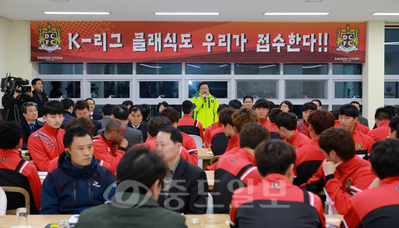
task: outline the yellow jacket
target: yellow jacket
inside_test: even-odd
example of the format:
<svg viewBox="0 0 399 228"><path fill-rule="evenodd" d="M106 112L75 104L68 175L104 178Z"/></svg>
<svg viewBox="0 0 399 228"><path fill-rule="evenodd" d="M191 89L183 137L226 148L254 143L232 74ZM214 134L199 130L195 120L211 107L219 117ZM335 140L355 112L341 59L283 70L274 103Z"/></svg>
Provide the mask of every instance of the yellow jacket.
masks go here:
<svg viewBox="0 0 399 228"><path fill-rule="evenodd" d="M192 99L194 115L194 119L202 123L203 128L205 128L218 121L218 119L217 110L219 106L218 100L209 93L208 96L205 102L202 98L202 95L200 94L195 95Z"/></svg>

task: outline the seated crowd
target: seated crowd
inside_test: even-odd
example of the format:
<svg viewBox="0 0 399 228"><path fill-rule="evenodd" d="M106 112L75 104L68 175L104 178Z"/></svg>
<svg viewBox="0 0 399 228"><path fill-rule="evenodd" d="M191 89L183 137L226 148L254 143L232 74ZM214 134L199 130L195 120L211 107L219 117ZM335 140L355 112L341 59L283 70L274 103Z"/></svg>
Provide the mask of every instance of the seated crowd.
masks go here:
<svg viewBox="0 0 399 228"><path fill-rule="evenodd" d="M42 121L38 117L38 105L33 102L26 102L20 107L24 120L18 123L8 122L0 123L0 186L17 186L26 189L30 196L30 213L53 214L81 214L77 227L95 226L100 227L120 226L149 227L185 227L185 218L180 214L204 214L209 212L230 214L230 227L258 227L265 224L269 227L325 227L323 208L325 200L334 201L336 211L344 216L341 227L394 227L399 221L396 210L399 206L399 120L389 107L378 108L375 113L375 128L370 130L367 119L359 115L360 105L356 101L331 111L324 110L320 100L305 103L301 109L303 119L298 120L290 101L284 101L278 106L265 99L259 99L253 104L253 97L247 96L243 99L244 106L239 100L232 100L229 105L221 104L217 109L217 122L204 125L193 117L193 103L187 100L182 103L182 115L164 101L157 105L159 115L150 117L150 107L146 105L134 105L130 100L119 104L107 104L102 107L102 114L95 112L95 101L90 98L75 102L67 97L61 101L49 100L41 106ZM213 152L218 159L205 168L215 173L214 188L210 192L205 171L200 167L197 144L192 135L202 140L205 149ZM7 209L15 209L24 205L24 199L14 193L7 193L8 202ZM32 161L25 161L20 154L21 150L28 150ZM43 183L39 178L37 170L49 172Z"/></svg>

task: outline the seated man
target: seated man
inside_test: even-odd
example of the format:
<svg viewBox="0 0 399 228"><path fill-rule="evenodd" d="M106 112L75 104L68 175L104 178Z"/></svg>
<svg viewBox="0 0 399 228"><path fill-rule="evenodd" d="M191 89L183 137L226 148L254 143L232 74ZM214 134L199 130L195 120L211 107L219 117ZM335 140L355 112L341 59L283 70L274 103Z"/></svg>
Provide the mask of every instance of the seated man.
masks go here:
<svg viewBox="0 0 399 228"><path fill-rule="evenodd" d="M308 137L310 137L309 133L309 129L308 118L311 113L316 110L317 110L317 105L311 102L308 102L304 104L301 109L302 113L303 120L299 120L297 123L297 130Z"/></svg>
<svg viewBox="0 0 399 228"><path fill-rule="evenodd" d="M64 120L62 125L65 127L68 123L69 122L75 118L72 115L74 108L74 101L72 99L68 98L65 98L61 100L61 102L63 106L64 112L63 111Z"/></svg>
<svg viewBox="0 0 399 228"><path fill-rule="evenodd" d="M306 135L302 134L301 135L297 129L297 119L294 113L282 112L282 113L278 114L276 118L275 123L277 126L280 135L283 139L294 147L294 149L297 149L309 144L310 140Z"/></svg>
<svg viewBox="0 0 399 228"><path fill-rule="evenodd" d="M282 138L279 133L277 125L275 124L276 116L282 112L283 111L279 108L274 108L270 111L269 116L270 125L266 128L268 129L270 133L270 137L271 139L275 139L282 140Z"/></svg>
<svg viewBox="0 0 399 228"><path fill-rule="evenodd" d="M157 202L162 185L162 181L168 172L168 167L164 161L154 152L143 146L136 146L129 150L119 163L117 170L117 188L121 190L116 193L112 200L108 203L85 210L81 214L75 228L81 228L94 227L98 228L121 227L147 228L152 227L177 228L186 228L185 223L185 217L177 213L165 209L159 206Z"/></svg>
<svg viewBox="0 0 399 228"><path fill-rule="evenodd" d="M294 184L299 186L302 184L307 182L317 171L325 158L323 151L320 148L318 142L319 137L322 132L334 126L335 119L333 115L329 111L325 110L318 109L310 114L308 118L309 128L309 133L311 137L311 140L308 145L302 147L296 150L297 157L295 166L294 170L296 175L294 182Z"/></svg>
<svg viewBox="0 0 399 228"><path fill-rule="evenodd" d="M261 98L256 101L254 105L255 111L257 115L259 120L259 124L260 124L268 128L270 124L270 122L267 116L270 110L270 103L265 99Z"/></svg>
<svg viewBox="0 0 399 228"><path fill-rule="evenodd" d="M129 122L127 125L127 126L137 130L141 131L143 139L143 141L144 143L147 139L147 122L143 122L143 111L141 107L142 106L132 106L130 109Z"/></svg>
<svg viewBox="0 0 399 228"><path fill-rule="evenodd" d="M38 213L40 207L42 186L37 171L36 166L22 159L18 151L19 146L22 135L22 129L16 122L8 122L0 124L0 186L5 186L20 187L28 191L30 198L30 213ZM16 209L25 205L25 199L21 194L15 193L7 193L7 210Z"/></svg>
<svg viewBox="0 0 399 228"><path fill-rule="evenodd" d="M355 228L360 227L396 227L399 222L398 210L399 206L398 188L399 184L399 140L393 139L385 139L374 144L370 154L370 160L373 173L377 174L380 181L379 185L358 193L352 197L350 205L349 212L344 217L342 225L345 227Z"/></svg>
<svg viewBox="0 0 399 228"><path fill-rule="evenodd" d="M104 117L97 122L100 122L102 127L105 128L106 124L111 120L112 110L114 106L110 104L105 104L102 108L102 116Z"/></svg>
<svg viewBox="0 0 399 228"><path fill-rule="evenodd" d="M39 129L43 127L44 123L37 121L38 115L37 104L33 102L26 102L21 105L21 111L23 115L25 118L25 120L23 120L18 123L21 127L23 132L23 142L22 149L26 150L28 147L27 145L29 136L34 132Z"/></svg>
<svg viewBox="0 0 399 228"><path fill-rule="evenodd" d="M227 150L231 150L235 145L238 141L238 138L235 133L233 129L234 125L232 121L231 115L235 112L232 108L225 108L219 112L218 116L220 127L219 127L215 129L211 132L211 147L214 154L215 155L220 155L224 154Z"/></svg>
<svg viewBox="0 0 399 228"><path fill-rule="evenodd" d="M375 142L388 138L389 134L389 125L391 118L391 114L389 110L385 108L379 108L376 110L375 117L375 121L377 128L374 129L370 131L367 135L371 137Z"/></svg>
<svg viewBox="0 0 399 228"><path fill-rule="evenodd" d="M355 150L354 141L351 135L347 130L340 128L331 128L322 132L318 140L318 143L320 147L324 152L326 159L315 174L304 184L300 186L309 191L316 193L320 192L324 186L328 195L335 203L337 211L341 214L345 214L348 212L350 199L356 192L360 192L368 187L375 178L371 171L369 162L357 156Z"/></svg>
<svg viewBox="0 0 399 228"><path fill-rule="evenodd" d="M221 127L221 125L219 121L216 122L206 128L205 129L204 136L204 140L205 148L210 148L208 147L212 146L211 141L212 137L211 135L212 131L220 127ZM221 104L217 110L217 115L219 116L220 111L225 108L229 106L225 104Z"/></svg>
<svg viewBox="0 0 399 228"><path fill-rule="evenodd" d="M399 126L399 117L394 117L396 118L392 118L389 124L389 138L398 138Z"/></svg>
<svg viewBox="0 0 399 228"><path fill-rule="evenodd" d="M258 171L264 180L257 185L238 189L234 193L231 203L230 220L230 226L244 228L261 227L264 223L269 227L325 227L325 219L323 213L323 207L320 198L315 194L302 190L298 187L292 184L294 177L295 152L292 146L287 143L277 140L273 140L265 143L258 146L255 151L255 157L258 167Z"/></svg>
<svg viewBox="0 0 399 228"><path fill-rule="evenodd" d="M374 140L360 131L359 127L356 127L356 124L363 126L357 122L359 114L358 109L354 105L348 104L344 104L346 105L341 106L339 110L339 119L340 127L345 129L351 132L355 145L356 155L367 160L368 160L369 153L373 144L374 144Z"/></svg>
<svg viewBox="0 0 399 228"><path fill-rule="evenodd" d="M183 132L181 132L183 140L182 142L182 146L187 150L193 161L195 161L194 165L198 165L198 153L196 144L194 139L190 136ZM159 116L163 116L169 119L172 124L173 127L177 128L179 124L179 114L175 109L171 107L167 107L160 112Z"/></svg>
<svg viewBox="0 0 399 228"><path fill-rule="evenodd" d="M102 204L107 200L102 196L105 195L110 199L115 193L115 180L111 172L106 168L98 165L98 161L93 155L92 135L85 127L79 125L71 127L65 134L63 142L66 148L64 153L61 154L58 161L58 168L49 173L43 183L41 210L41 214L78 214L90 207Z"/></svg>
<svg viewBox="0 0 399 228"><path fill-rule="evenodd" d="M184 114L182 118L179 121L178 129L182 132L183 132L190 135L199 135L204 143L204 130L202 124L198 121L192 118L193 112L193 104L190 100L185 100L182 104L182 110Z"/></svg>
<svg viewBox="0 0 399 228"><path fill-rule="evenodd" d="M28 146L30 154L37 168L42 171L47 171L50 161L61 154L65 149L65 148L62 142L65 131L60 128L64 119L63 114L63 108L62 103L56 100L52 100L45 103L43 107L43 119L45 122L44 126L35 132L31 134L28 140Z"/></svg>
<svg viewBox="0 0 399 228"><path fill-rule="evenodd" d="M95 127L95 135L97 135L97 131L102 128L102 127L101 123L94 119L90 117L90 113L89 108L90 108L89 103L83 100L78 100L75 104L75 111L77 118L83 117L92 121L92 122Z"/></svg>
<svg viewBox="0 0 399 228"><path fill-rule="evenodd" d="M107 123L105 131L100 135L94 136L93 141L94 155L99 159L106 161L110 164L110 170L114 176L116 171L117 166L123 155L124 155L128 145L128 141L124 138L124 134L126 130L126 125L121 121L117 119L112 119Z"/></svg>
<svg viewBox="0 0 399 228"><path fill-rule="evenodd" d="M214 202L214 213L229 213L231 207L229 207L234 190L251 185L255 185L262 181L262 178L258 175L254 153L255 148L262 142L270 140L270 135L268 130L264 126L257 123L247 123L240 132L240 148L235 154L223 156L218 160L218 167L215 172L215 183L213 196Z"/></svg>
<svg viewBox="0 0 399 228"><path fill-rule="evenodd" d="M95 103L94 99L90 98L88 98L84 100L89 104L89 118L91 119L98 120L102 119L102 115L100 113L94 112L95 108Z"/></svg>
<svg viewBox="0 0 399 228"><path fill-rule="evenodd" d="M179 130L173 127L167 127L160 129L160 130L156 138L156 151L163 159L167 163L169 172L164 178L163 181L161 193L158 202L161 206L173 211L186 214L204 214L207 208L206 203L208 189L207 178L205 172L197 166L190 163L184 159L181 159L180 152L182 145L182 136Z"/></svg>

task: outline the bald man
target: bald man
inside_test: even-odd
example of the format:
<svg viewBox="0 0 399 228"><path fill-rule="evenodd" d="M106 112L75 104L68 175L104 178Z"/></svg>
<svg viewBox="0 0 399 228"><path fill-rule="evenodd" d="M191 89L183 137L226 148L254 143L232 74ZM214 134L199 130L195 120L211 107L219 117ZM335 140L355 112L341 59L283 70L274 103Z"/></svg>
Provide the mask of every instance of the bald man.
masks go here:
<svg viewBox="0 0 399 228"><path fill-rule="evenodd" d="M121 121L117 119L112 119L107 123L105 131L100 135L98 135L93 138L94 156L99 159L107 161L110 165L110 170L113 174L115 176L117 166L122 157L125 153L126 149L128 145L128 142L123 136L126 130L126 125Z"/></svg>

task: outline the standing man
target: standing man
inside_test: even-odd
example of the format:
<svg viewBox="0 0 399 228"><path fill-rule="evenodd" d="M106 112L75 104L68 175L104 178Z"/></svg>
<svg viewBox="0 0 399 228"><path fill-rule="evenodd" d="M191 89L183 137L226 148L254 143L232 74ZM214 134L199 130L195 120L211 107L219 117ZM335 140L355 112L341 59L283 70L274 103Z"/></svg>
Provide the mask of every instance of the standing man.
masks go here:
<svg viewBox="0 0 399 228"><path fill-rule="evenodd" d="M219 105L219 103L217 99L209 93L209 84L205 81L204 81L199 84L199 94L198 94L192 98L193 107L194 111L194 119L202 123L203 127L205 128L214 123L218 121L218 117L217 112Z"/></svg>
<svg viewBox="0 0 399 228"><path fill-rule="evenodd" d="M43 107L43 119L45 122L44 126L35 132L29 137L28 142L28 146L32 159L39 170L43 171L47 171L50 161L58 156L63 152L64 152L65 148L62 142L65 131L60 128L64 119L63 114L63 108L62 103L56 100L52 100L45 103Z"/></svg>
<svg viewBox="0 0 399 228"><path fill-rule="evenodd" d="M75 110L77 118L83 117L87 119L90 119L95 127L95 135L96 135L98 130L102 128L102 127L101 123L94 119L91 119L90 117L90 113L89 109L90 109L88 102L87 102L83 100L78 100L75 105Z"/></svg>
<svg viewBox="0 0 399 228"><path fill-rule="evenodd" d="M34 132L43 127L44 123L37 121L38 116L37 105L33 102L24 102L26 103L22 104L21 109L22 113L25 118L25 120L20 121L19 124L21 126L23 133L23 137L22 135L23 140L23 144L22 149L28 149L27 145L29 136Z"/></svg>
<svg viewBox="0 0 399 228"><path fill-rule="evenodd" d="M90 119L98 120L102 119L102 115L100 113L94 112L95 107L95 103L94 99L90 98L87 98L85 101L89 104L89 108L90 116L89 114Z"/></svg>
<svg viewBox="0 0 399 228"><path fill-rule="evenodd" d="M43 89L43 81L39 78L34 78L31 83L34 90L32 91L33 97L32 96L33 101L37 104L38 114L38 118L42 117L43 115L43 105L48 101L48 97L46 93Z"/></svg>

